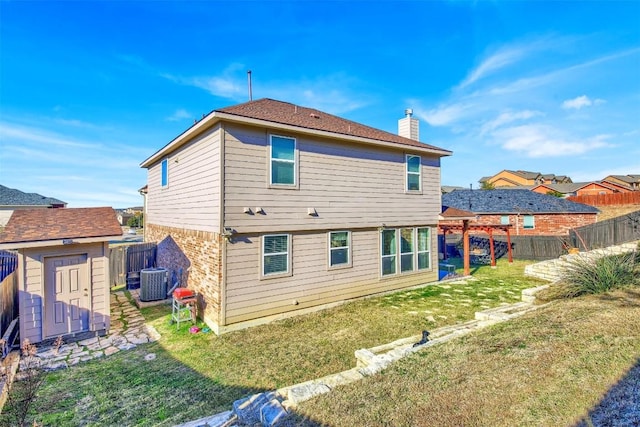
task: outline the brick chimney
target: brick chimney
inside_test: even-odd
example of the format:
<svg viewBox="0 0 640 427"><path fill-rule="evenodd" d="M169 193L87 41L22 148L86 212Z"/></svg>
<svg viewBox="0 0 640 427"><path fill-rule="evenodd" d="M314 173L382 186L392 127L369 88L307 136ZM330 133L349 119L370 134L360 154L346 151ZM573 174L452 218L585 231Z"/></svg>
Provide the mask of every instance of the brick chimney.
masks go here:
<svg viewBox="0 0 640 427"><path fill-rule="evenodd" d="M405 117L398 121L398 134L403 137L419 141L419 120L412 117L413 113L413 109L405 109Z"/></svg>

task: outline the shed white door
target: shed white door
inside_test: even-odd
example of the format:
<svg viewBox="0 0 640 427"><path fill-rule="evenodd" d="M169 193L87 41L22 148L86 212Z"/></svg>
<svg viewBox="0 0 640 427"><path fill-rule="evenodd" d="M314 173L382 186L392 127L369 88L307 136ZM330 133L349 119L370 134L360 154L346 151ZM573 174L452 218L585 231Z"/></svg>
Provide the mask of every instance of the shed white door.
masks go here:
<svg viewBox="0 0 640 427"><path fill-rule="evenodd" d="M45 258L45 301L44 338L85 331L89 331L89 281L87 265L87 254L70 256Z"/></svg>

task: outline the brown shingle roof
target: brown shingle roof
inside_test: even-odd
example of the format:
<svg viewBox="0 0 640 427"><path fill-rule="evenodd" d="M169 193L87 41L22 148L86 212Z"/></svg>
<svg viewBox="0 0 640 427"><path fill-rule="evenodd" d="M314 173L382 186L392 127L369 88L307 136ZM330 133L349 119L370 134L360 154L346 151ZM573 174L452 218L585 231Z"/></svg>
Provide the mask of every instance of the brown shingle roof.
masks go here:
<svg viewBox="0 0 640 427"><path fill-rule="evenodd" d="M115 211L109 207L101 207L97 208L71 208L15 210L0 237L0 244L5 243L30 242L66 239L97 237L117 236L122 234L122 230L116 218Z"/></svg>
<svg viewBox="0 0 640 427"><path fill-rule="evenodd" d="M325 131L344 135L360 137L389 142L393 142L404 145L446 151L440 148L371 127L326 113L312 108L297 106L295 104L265 98L216 110L215 111L231 114L244 117L262 120L283 124L297 126L309 129Z"/></svg>
<svg viewBox="0 0 640 427"><path fill-rule="evenodd" d="M476 214L469 211L442 205L442 211L440 215L443 219L447 219L466 218L471 217L475 218Z"/></svg>

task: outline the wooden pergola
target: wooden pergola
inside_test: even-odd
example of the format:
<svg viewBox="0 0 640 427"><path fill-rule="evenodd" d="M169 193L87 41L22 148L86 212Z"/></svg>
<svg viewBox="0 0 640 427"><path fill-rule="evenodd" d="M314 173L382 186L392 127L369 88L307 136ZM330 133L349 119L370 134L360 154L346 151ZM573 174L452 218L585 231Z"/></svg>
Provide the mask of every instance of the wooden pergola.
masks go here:
<svg viewBox="0 0 640 427"><path fill-rule="evenodd" d="M508 262L512 263L513 261L510 234L511 225L492 225L470 224L470 220L476 220L476 216L471 212L443 206L443 210L440 216L440 220L453 221L461 221L463 224L443 224L438 226L444 235L445 246L444 255L446 260L446 235L450 232L461 232L463 237L463 259L464 275L470 275L470 248L469 237L470 231L482 231L489 235L491 266L496 267L495 250L493 235L495 231L501 231L506 233L508 249Z"/></svg>

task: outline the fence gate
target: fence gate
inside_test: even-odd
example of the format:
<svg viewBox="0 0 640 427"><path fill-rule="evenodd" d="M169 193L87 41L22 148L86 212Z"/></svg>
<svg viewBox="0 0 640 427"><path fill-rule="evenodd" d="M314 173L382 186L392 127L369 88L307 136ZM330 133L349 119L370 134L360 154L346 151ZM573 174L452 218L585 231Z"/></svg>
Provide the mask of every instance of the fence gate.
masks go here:
<svg viewBox="0 0 640 427"><path fill-rule="evenodd" d="M111 286L121 285L126 283L128 289L139 287L139 274L142 269L155 267L156 263L156 259L157 247L156 243L141 243L143 244L120 245L111 248L110 255L110 268Z"/></svg>

